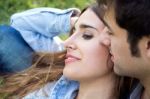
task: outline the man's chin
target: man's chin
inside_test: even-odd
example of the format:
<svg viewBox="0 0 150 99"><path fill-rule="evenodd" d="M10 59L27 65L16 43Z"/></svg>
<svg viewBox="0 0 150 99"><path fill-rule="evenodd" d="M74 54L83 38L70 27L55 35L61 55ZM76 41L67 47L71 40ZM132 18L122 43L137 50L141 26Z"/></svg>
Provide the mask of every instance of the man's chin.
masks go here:
<svg viewBox="0 0 150 99"><path fill-rule="evenodd" d="M119 75L120 76L125 76L121 68L120 69L118 65L114 65L114 70L115 74Z"/></svg>

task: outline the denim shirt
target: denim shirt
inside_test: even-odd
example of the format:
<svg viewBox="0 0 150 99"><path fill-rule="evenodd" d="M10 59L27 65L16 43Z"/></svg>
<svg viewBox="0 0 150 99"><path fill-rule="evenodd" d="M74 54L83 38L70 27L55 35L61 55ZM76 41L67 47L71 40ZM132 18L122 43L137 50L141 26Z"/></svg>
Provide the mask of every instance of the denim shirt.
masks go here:
<svg viewBox="0 0 150 99"><path fill-rule="evenodd" d="M67 77L62 76L57 82L49 83L46 85L41 89L31 93L24 97L23 99L74 99L76 97L79 87L79 83L77 81L73 81L66 78Z"/></svg>
<svg viewBox="0 0 150 99"><path fill-rule="evenodd" d="M38 52L48 52L61 51L63 50L62 41L58 36L61 33L67 33L70 31L71 25L70 18L75 8L66 9L64 10L53 8L47 8L43 7L45 8L38 8L32 9L19 13L17 13L11 16L11 20L10 25L20 32L20 33L24 39L30 46L32 49Z"/></svg>

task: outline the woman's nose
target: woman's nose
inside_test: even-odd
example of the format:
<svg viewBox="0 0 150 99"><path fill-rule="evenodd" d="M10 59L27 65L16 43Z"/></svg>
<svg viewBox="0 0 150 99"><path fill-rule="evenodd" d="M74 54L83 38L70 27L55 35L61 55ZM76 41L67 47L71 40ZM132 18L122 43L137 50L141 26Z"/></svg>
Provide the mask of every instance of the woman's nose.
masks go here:
<svg viewBox="0 0 150 99"><path fill-rule="evenodd" d="M76 49L76 47L73 40L69 37L69 38L64 41L64 45L67 50L71 50Z"/></svg>

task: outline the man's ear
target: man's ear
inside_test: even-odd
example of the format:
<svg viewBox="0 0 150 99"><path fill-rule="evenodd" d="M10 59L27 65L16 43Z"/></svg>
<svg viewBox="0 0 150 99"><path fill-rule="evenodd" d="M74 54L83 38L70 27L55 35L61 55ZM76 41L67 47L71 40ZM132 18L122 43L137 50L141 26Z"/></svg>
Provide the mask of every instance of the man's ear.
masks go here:
<svg viewBox="0 0 150 99"><path fill-rule="evenodd" d="M146 45L147 53L147 55L150 59L150 41L149 39Z"/></svg>

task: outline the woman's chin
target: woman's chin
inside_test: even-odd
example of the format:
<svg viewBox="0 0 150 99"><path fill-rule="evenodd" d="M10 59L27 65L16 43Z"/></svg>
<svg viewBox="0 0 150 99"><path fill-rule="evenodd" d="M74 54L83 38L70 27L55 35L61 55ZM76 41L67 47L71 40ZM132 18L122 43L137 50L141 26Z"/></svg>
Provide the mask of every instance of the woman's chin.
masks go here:
<svg viewBox="0 0 150 99"><path fill-rule="evenodd" d="M73 72L73 71L66 69L63 70L63 75L69 79L72 80L77 80L77 76L76 73Z"/></svg>

